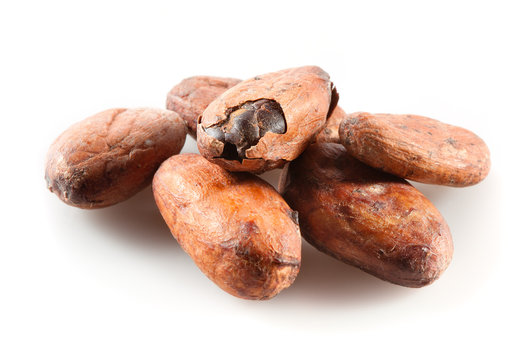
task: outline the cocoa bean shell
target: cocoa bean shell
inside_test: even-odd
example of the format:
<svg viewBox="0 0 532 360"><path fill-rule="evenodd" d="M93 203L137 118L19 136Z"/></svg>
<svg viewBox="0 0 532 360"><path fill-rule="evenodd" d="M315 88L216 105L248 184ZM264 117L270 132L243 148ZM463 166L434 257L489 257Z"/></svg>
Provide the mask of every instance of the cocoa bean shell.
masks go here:
<svg viewBox="0 0 532 360"><path fill-rule="evenodd" d="M232 171L252 171L257 173L283 166L287 161L291 161L297 157L314 137L317 132L323 128L330 108L333 91L333 86L327 73L317 66L305 66L262 75L244 81L229 89L212 102L206 109L198 121L198 147L201 154L208 159ZM207 129L220 126L226 122L231 112L250 102L257 101L263 99L271 100L278 103L282 109L286 124L286 129L284 133L267 132L256 144L245 151L246 158L232 159L222 156L226 143L206 133Z"/></svg>
<svg viewBox="0 0 532 360"><path fill-rule="evenodd" d="M153 191L157 205L172 234L204 273L221 288L232 295L247 299L270 299L293 282L298 273L301 259L301 238L297 221L297 214L293 212L275 189L261 179L249 173L231 173L196 154L180 154L172 157L164 162L155 175L153 181Z"/></svg>
<svg viewBox="0 0 532 360"><path fill-rule="evenodd" d="M487 176L490 168L490 152L485 142L471 131L422 116L410 115L356 113L348 116L341 125L339 130L341 142L352 156L371 166L401 177L424 183L461 187L477 184Z"/></svg>
<svg viewBox="0 0 532 360"><path fill-rule="evenodd" d="M81 208L94 209L109 206L127 199L148 185L158 167L164 160L180 151L184 144L186 136L186 126L176 113L166 110L144 108L140 109L128 109L118 108L104 111L90 117L70 127L58 137L50 147L46 158L45 177L48 188L67 204Z"/></svg>
<svg viewBox="0 0 532 360"><path fill-rule="evenodd" d="M450 263L453 251L452 239L448 226L440 213L426 197L404 180L374 169L350 157L342 145L330 143L310 145L305 152L285 169L280 186L282 194L290 206L299 213L299 221L304 238L318 249L344 262L355 266L386 281L409 287L420 287L431 283L438 278Z"/></svg>
<svg viewBox="0 0 532 360"><path fill-rule="evenodd" d="M196 139L197 119L212 101L225 91L240 82L240 79L209 76L195 76L185 79L171 89L167 95L166 108L177 113L186 122L187 128L187 132Z"/></svg>

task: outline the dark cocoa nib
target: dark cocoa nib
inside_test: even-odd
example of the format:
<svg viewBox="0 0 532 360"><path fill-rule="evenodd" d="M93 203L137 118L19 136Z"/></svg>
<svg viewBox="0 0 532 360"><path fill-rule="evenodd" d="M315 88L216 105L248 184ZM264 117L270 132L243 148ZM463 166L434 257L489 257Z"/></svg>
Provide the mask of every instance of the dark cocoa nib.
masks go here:
<svg viewBox="0 0 532 360"><path fill-rule="evenodd" d="M226 119L223 123L204 129L208 135L217 139L225 144L223 152L220 157L230 160L240 160L246 158L245 151L256 144L268 132L282 134L286 132L286 122L282 108L276 101L267 99L260 99L247 102L237 107L228 109Z"/></svg>

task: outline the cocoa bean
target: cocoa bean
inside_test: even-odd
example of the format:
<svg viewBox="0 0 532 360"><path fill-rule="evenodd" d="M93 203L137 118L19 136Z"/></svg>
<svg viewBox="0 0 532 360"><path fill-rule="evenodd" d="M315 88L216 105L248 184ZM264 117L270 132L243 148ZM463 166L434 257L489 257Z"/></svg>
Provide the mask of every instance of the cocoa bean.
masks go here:
<svg viewBox="0 0 532 360"><path fill-rule="evenodd" d="M424 183L461 187L477 184L487 176L490 168L490 155L489 150L483 140L469 130L446 124L430 118L414 115L372 114L366 113L358 113L347 117L341 125L339 130L341 142L352 156L371 166L401 177Z"/></svg>
<svg viewBox="0 0 532 360"><path fill-rule="evenodd" d="M327 73L315 66L306 66L263 75L244 81L229 89L212 102L206 109L198 121L198 147L201 154L208 159L231 171L248 171L258 173L283 166L286 162L294 160L322 128L325 124L328 113L332 112L337 100L337 95Z"/></svg>
<svg viewBox="0 0 532 360"><path fill-rule="evenodd" d="M280 186L283 196L291 207L299 213L300 226L305 239L318 249L342 261L355 266L386 281L409 287L420 287L431 283L438 278L450 263L453 251L452 239L448 226L440 213L425 196L404 180L374 169L350 157L342 145L330 143L310 145L305 152L285 169Z"/></svg>
<svg viewBox="0 0 532 360"><path fill-rule="evenodd" d="M145 109L110 109L90 117L72 126L59 136L50 147L47 155L45 177L49 190L55 193L61 200L70 205L82 208L92 209L106 207L125 200L149 185L157 168L164 160L180 151L184 144L186 136L186 126L176 113L167 110Z"/></svg>
<svg viewBox="0 0 532 360"><path fill-rule="evenodd" d="M153 182L153 190L156 202L161 213L173 235L202 271L222 289L235 296L248 299L270 299L293 282L299 271L301 255L301 240L296 212L292 211L275 189L261 179L249 173L231 173L196 154L180 154L172 157L164 162L155 175Z"/></svg>
<svg viewBox="0 0 532 360"><path fill-rule="evenodd" d="M196 139L197 120L209 104L217 97L225 91L241 81L240 79L209 76L196 76L185 79L171 89L167 96L166 105L167 109L178 113L186 123L188 133Z"/></svg>
<svg viewBox="0 0 532 360"><path fill-rule="evenodd" d="M347 115L344 110L337 105L327 120L325 128L318 133L316 137L315 142L322 143L340 143L339 135L338 131L340 123L342 122Z"/></svg>

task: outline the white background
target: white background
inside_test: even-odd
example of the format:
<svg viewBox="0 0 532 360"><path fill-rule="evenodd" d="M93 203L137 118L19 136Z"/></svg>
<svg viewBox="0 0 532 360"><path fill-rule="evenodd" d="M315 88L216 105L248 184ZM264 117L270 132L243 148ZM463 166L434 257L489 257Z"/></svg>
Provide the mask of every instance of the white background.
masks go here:
<svg viewBox="0 0 532 360"><path fill-rule="evenodd" d="M489 355L508 358L530 358L531 284L530 133L532 90L532 13L526 1L356 2L315 1L205 2L7 1L0 4L0 87L2 218L0 246L0 359L240 358L482 358ZM52 141L71 124L110 107L164 106L167 91L185 77L202 74L247 78L258 74L306 64L317 64L329 72L340 93L340 105L348 112L360 111L421 114L471 129L485 140L492 151L492 172L479 186L461 189L423 185L418 187L435 203L449 223L455 242L454 260L442 278L427 288L411 289L385 283L304 245L301 271L294 284L272 300L253 302L229 296L208 280L179 247L156 210L149 188L123 204L101 210L86 211L67 206L45 189L43 157ZM196 152L195 142L188 138L184 151Z"/></svg>

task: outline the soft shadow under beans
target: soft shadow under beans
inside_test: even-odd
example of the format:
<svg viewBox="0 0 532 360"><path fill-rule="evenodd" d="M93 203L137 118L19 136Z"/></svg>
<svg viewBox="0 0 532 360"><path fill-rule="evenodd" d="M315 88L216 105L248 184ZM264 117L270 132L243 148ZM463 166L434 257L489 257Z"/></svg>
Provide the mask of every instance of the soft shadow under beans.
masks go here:
<svg viewBox="0 0 532 360"><path fill-rule="evenodd" d="M413 290L388 283L347 264L341 262L317 250L304 241L302 249L302 264L300 272L293 285L282 294L280 301L292 301L314 303L344 304L348 305L369 303L373 304L381 302L392 301L396 298L409 295Z"/></svg>
<svg viewBox="0 0 532 360"><path fill-rule="evenodd" d="M388 283L372 276L352 266L343 263L315 249L303 240L302 255L302 266L297 278L291 287L287 289L274 301L289 304L293 302L311 304L349 305L356 304L360 305L394 301L394 298L406 296L414 290ZM179 248L159 212L154 200L151 186L127 201L104 209L89 211L88 216L97 226L112 234L112 238L150 252L172 252ZM260 176L275 186L281 170L277 169L266 173Z"/></svg>
<svg viewBox="0 0 532 360"><path fill-rule="evenodd" d="M453 193L460 190L460 188L454 188L446 186L427 184L417 182L408 180L412 185L427 197L430 201L436 205L438 203L444 201L448 198L453 195Z"/></svg>
<svg viewBox="0 0 532 360"><path fill-rule="evenodd" d="M109 233L118 241L124 241L134 245L148 249L162 251L170 250L178 247L176 243L158 210L154 200L151 187L148 187L133 197L123 202L104 209L92 210L87 213L96 226L103 228Z"/></svg>

